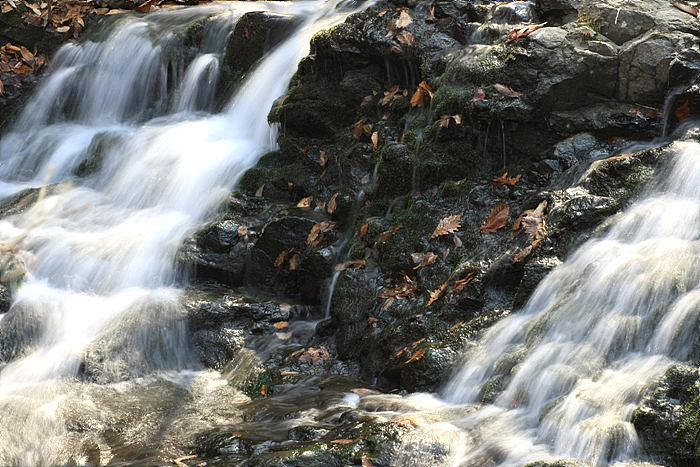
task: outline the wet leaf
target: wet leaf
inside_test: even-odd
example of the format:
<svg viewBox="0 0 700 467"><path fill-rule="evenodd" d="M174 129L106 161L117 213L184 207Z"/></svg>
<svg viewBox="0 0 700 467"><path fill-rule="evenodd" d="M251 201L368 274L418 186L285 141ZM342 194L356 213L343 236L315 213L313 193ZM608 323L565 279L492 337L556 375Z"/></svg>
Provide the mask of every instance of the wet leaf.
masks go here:
<svg viewBox="0 0 700 467"><path fill-rule="evenodd" d="M425 97L428 96L432 99L434 95L431 88L426 81L422 81L417 87L417 89L411 99L411 105L415 107L416 106L422 106L424 103Z"/></svg>
<svg viewBox="0 0 700 467"><path fill-rule="evenodd" d="M420 289L414 285L409 283L404 283L390 290L385 288L379 296L380 298L413 299L420 293Z"/></svg>
<svg viewBox="0 0 700 467"><path fill-rule="evenodd" d="M0 81L0 95L4 95L4 85L1 79Z"/></svg>
<svg viewBox="0 0 700 467"><path fill-rule="evenodd" d="M289 260L289 269L292 270L297 270L300 265L301 261L301 255L297 253L296 252Z"/></svg>
<svg viewBox="0 0 700 467"><path fill-rule="evenodd" d="M426 22L434 22L436 21L435 12L435 7L433 6L431 6L426 17Z"/></svg>
<svg viewBox="0 0 700 467"><path fill-rule="evenodd" d="M397 29L398 28L404 28L408 26L408 25L412 23L412 19L409 14L408 12L408 8L403 8L405 9L401 9L401 12L396 24Z"/></svg>
<svg viewBox="0 0 700 467"><path fill-rule="evenodd" d="M452 332L453 331L464 324L464 321L461 321L451 327L448 331L448 332Z"/></svg>
<svg viewBox="0 0 700 467"><path fill-rule="evenodd" d="M414 428L419 426L419 423L415 420L412 418L406 417L401 419L393 421L392 422L403 428Z"/></svg>
<svg viewBox="0 0 700 467"><path fill-rule="evenodd" d="M456 248L460 248L464 245L463 244L461 240L458 236L454 235L453 237L453 241L455 245Z"/></svg>
<svg viewBox="0 0 700 467"><path fill-rule="evenodd" d="M474 277L476 273L472 272L471 271L464 279L458 280L455 283L452 290L451 289L450 293L461 293L466 285L468 285Z"/></svg>
<svg viewBox="0 0 700 467"><path fill-rule="evenodd" d="M428 252L424 254L416 253L411 255L414 262L419 264L413 268L416 270L422 267L429 266L433 265L438 256L432 252Z"/></svg>
<svg viewBox="0 0 700 467"><path fill-rule="evenodd" d="M265 185L266 184L262 184L258 189L255 194L256 197L261 197L263 196L263 192Z"/></svg>
<svg viewBox="0 0 700 467"><path fill-rule="evenodd" d="M506 44L513 42L516 42L521 39L527 36L533 32L541 28L547 24L546 22L539 24L531 24L526 27L522 28L517 28L510 31L508 40L506 40Z"/></svg>
<svg viewBox="0 0 700 467"><path fill-rule="evenodd" d="M539 238L544 237L546 229L546 222L545 218L541 217L534 217L526 216L521 219L521 223L525 232L529 234L534 235Z"/></svg>
<svg viewBox="0 0 700 467"><path fill-rule="evenodd" d="M395 99L399 99L405 97L407 94L407 90L401 89L399 85L395 85L389 90L391 91L384 92L384 97L380 101L381 105L386 105L390 103Z"/></svg>
<svg viewBox="0 0 700 467"><path fill-rule="evenodd" d="M32 68L26 65L22 64L22 65L12 68L12 72L16 74L22 74L29 73L33 71Z"/></svg>
<svg viewBox="0 0 700 467"><path fill-rule="evenodd" d="M681 122L690 117L689 101L687 99L684 104L676 110L676 116L679 122Z"/></svg>
<svg viewBox="0 0 700 467"><path fill-rule="evenodd" d="M378 132L375 131L371 136L372 146L373 144L373 149L376 151L378 147L379 137Z"/></svg>
<svg viewBox="0 0 700 467"><path fill-rule="evenodd" d="M698 17L698 10L695 8L687 4L678 2L671 2L671 6L672 5L681 10L696 17Z"/></svg>
<svg viewBox="0 0 700 467"><path fill-rule="evenodd" d="M340 193L335 193L328 202L326 210L329 214L331 214L336 211L337 207L337 205L336 200L339 194Z"/></svg>
<svg viewBox="0 0 700 467"><path fill-rule="evenodd" d="M367 457L363 455L361 459L361 466L364 467L374 467L374 465Z"/></svg>
<svg viewBox="0 0 700 467"><path fill-rule="evenodd" d="M647 115L648 118L663 118L663 111L660 109L651 109Z"/></svg>
<svg viewBox="0 0 700 467"><path fill-rule="evenodd" d="M353 138L357 140L361 137L364 131L364 130L363 126L365 121L367 120L366 117L363 117L352 126L353 130Z"/></svg>
<svg viewBox="0 0 700 467"><path fill-rule="evenodd" d="M346 269L351 267L355 269L358 269L363 268L366 266L366 262L363 260L352 260L341 264L336 265L335 268L336 271L342 271Z"/></svg>
<svg viewBox="0 0 700 467"><path fill-rule="evenodd" d="M268 386L266 385L262 385L260 389L260 394L264 395L268 395Z"/></svg>
<svg viewBox="0 0 700 467"><path fill-rule="evenodd" d="M290 249L279 254L274 263L275 268L276 267L282 267L289 257L296 252L295 248Z"/></svg>
<svg viewBox="0 0 700 467"><path fill-rule="evenodd" d="M474 104L478 102L479 102L485 98L485 93L484 89L480 88L475 93L472 99L472 101Z"/></svg>
<svg viewBox="0 0 700 467"><path fill-rule="evenodd" d="M494 87L499 93L507 97L509 97L516 98L521 96L522 94L514 91L506 86L499 84L495 84Z"/></svg>
<svg viewBox="0 0 700 467"><path fill-rule="evenodd" d="M417 361L422 358L425 354L425 350L423 349L419 349L412 355L410 359L404 363L409 364Z"/></svg>
<svg viewBox="0 0 700 467"><path fill-rule="evenodd" d="M371 124L364 124L362 128L363 128L363 132L365 135L369 135L372 133L373 125Z"/></svg>
<svg viewBox="0 0 700 467"><path fill-rule="evenodd" d="M60 33L65 33L69 31L70 30L70 26L63 26L56 28L56 31Z"/></svg>
<svg viewBox="0 0 700 467"><path fill-rule="evenodd" d="M391 297L387 298L380 308L379 312L380 314L390 307L393 303L394 303L395 299L394 297Z"/></svg>
<svg viewBox="0 0 700 467"><path fill-rule="evenodd" d="M524 248L519 252L515 255L513 263L521 262L529 256L536 247L542 240L542 238L537 238L539 239L534 240L532 244Z"/></svg>
<svg viewBox="0 0 700 467"><path fill-rule="evenodd" d="M414 36L411 32L407 31L402 31L398 33L397 33L395 37L398 41L404 44L408 45L412 45L414 41Z"/></svg>
<svg viewBox="0 0 700 467"><path fill-rule="evenodd" d="M492 180L494 183L494 189L498 189L500 187L504 185L514 186L521 178L521 174L517 175L517 176L512 178L508 178L508 171L500 177L498 177Z"/></svg>
<svg viewBox="0 0 700 467"><path fill-rule="evenodd" d="M485 223L480 228L480 230L485 233L495 233L499 229L505 226L509 219L509 207L507 203L501 203L493 208L489 213L489 216Z"/></svg>
<svg viewBox="0 0 700 467"><path fill-rule="evenodd" d="M307 208L311 206L313 200L313 196L309 196L300 200L297 204L296 207L301 208Z"/></svg>
<svg viewBox="0 0 700 467"><path fill-rule="evenodd" d="M238 235L242 237L247 235L248 233L248 227L244 225L240 225L239 227L238 225L237 231Z"/></svg>
<svg viewBox="0 0 700 467"><path fill-rule="evenodd" d="M311 347L304 351L299 358L299 363L310 363L314 366L318 366L322 361L326 361L330 358L328 350L325 347L321 346L319 348L315 348Z"/></svg>
<svg viewBox="0 0 700 467"><path fill-rule="evenodd" d="M427 306L429 306L440 298L444 292L447 287L449 281L447 281L444 283L434 291L428 291L430 298L428 302Z"/></svg>
<svg viewBox="0 0 700 467"><path fill-rule="evenodd" d="M325 222L315 224L309 234L307 238L307 243L313 246L313 242L322 234L329 231L334 229L337 224L336 222L324 221Z"/></svg>
<svg viewBox="0 0 700 467"><path fill-rule="evenodd" d="M370 224L374 222L375 221L370 221L362 226L360 230L360 237L363 237L367 232Z"/></svg>
<svg viewBox="0 0 700 467"><path fill-rule="evenodd" d="M461 120L461 116L457 114L458 115L442 115L440 119L436 120L433 125L438 125L445 128L449 127L450 121L454 120L456 124L461 124L462 118Z"/></svg>
<svg viewBox="0 0 700 467"><path fill-rule="evenodd" d="M459 229L461 220L461 213L456 215L449 216L440 220L438 225L433 233L430 238L434 238L443 235L456 232Z"/></svg>
<svg viewBox="0 0 700 467"><path fill-rule="evenodd" d="M384 232L378 237L377 242L381 244L387 242L399 229L403 227L403 225L398 225L393 228L389 230Z"/></svg>
<svg viewBox="0 0 700 467"><path fill-rule="evenodd" d="M319 165L320 163L321 167L325 167L328 161L328 156L327 156L325 151L320 151L319 154Z"/></svg>
<svg viewBox="0 0 700 467"><path fill-rule="evenodd" d="M372 389L366 388L355 388L350 391L354 393L361 396L374 395L381 395L382 393L378 391Z"/></svg>
<svg viewBox="0 0 700 467"><path fill-rule="evenodd" d="M331 444L353 444L361 440L363 438L358 438L354 440L344 439L339 439L330 441Z"/></svg>
<svg viewBox="0 0 700 467"><path fill-rule="evenodd" d="M286 321L281 321L273 324L274 327L278 329L283 329L288 327L289 325L290 324Z"/></svg>

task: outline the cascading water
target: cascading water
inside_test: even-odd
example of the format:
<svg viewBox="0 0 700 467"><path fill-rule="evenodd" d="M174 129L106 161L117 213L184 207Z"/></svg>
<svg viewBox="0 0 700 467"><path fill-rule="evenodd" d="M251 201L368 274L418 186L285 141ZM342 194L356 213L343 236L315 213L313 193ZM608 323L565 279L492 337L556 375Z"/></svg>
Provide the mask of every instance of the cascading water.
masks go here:
<svg viewBox="0 0 700 467"><path fill-rule="evenodd" d="M30 210L1 222L0 233L4 241L26 230L25 249L32 252L34 265L2 322L6 337L13 336L13 345L3 347L5 363L0 374L0 464L24 466L121 462L158 457L210 423L231 423L236 410L211 404L211 394L224 393L228 404L241 398L218 376L199 371L189 356L179 289L175 288L174 257L185 235L213 213L240 176L275 145L276 137L265 119L274 100L284 93L298 61L305 54L312 34L343 19L350 12L333 1L281 3L233 2L139 16L125 15L101 32L101 40L64 46L53 61L52 71L11 132L4 136L0 145L0 195L7 196L40 185L49 172L52 182L74 179L92 157L91 174L71 187L63 183L51 189L52 194ZM233 25L244 12L265 10L304 18L294 34L271 52L242 84L223 114L211 114L219 63ZM208 20L203 46L188 64L178 53L178 42L193 20ZM97 435L100 426L119 427L119 436ZM75 378L80 371L103 385L78 382ZM118 382L126 377L139 377L131 382Z"/></svg>

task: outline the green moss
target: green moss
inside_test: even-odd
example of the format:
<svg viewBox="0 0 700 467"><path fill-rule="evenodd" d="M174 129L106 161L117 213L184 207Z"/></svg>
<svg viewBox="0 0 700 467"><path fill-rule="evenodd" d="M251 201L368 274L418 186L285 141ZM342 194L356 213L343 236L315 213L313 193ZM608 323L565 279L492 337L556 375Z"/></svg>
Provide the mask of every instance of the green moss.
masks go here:
<svg viewBox="0 0 700 467"><path fill-rule="evenodd" d="M265 397L261 392L261 390L264 385L268 387L268 393L270 396L273 392L271 385L273 381L271 373L271 370L266 370L260 374L253 384L246 389L245 392L251 399L257 399Z"/></svg>

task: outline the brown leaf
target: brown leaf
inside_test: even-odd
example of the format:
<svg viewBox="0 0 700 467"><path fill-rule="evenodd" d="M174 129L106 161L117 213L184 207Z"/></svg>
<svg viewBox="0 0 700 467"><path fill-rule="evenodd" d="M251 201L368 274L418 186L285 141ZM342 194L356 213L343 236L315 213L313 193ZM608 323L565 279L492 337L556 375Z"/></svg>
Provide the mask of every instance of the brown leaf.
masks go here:
<svg viewBox="0 0 700 467"><path fill-rule="evenodd" d="M366 388L355 388L350 391L354 393L361 396L372 395L381 395L382 393L378 391L372 389Z"/></svg>
<svg viewBox="0 0 700 467"><path fill-rule="evenodd" d="M361 107L368 104L372 102L373 97L372 95L368 95L364 97L360 105Z"/></svg>
<svg viewBox="0 0 700 467"><path fill-rule="evenodd" d="M542 217L534 217L526 216L521 219L521 223L526 233L538 236L544 236L544 232L546 228L546 220Z"/></svg>
<svg viewBox="0 0 700 467"><path fill-rule="evenodd" d="M336 198L338 197L339 193L335 193L328 202L327 207L326 211L330 214L332 214L337 208Z"/></svg>
<svg viewBox="0 0 700 467"><path fill-rule="evenodd" d="M260 389L260 394L263 395L268 395L268 386L266 385L262 385Z"/></svg>
<svg viewBox="0 0 700 467"><path fill-rule="evenodd" d="M375 131L371 136L372 146L373 144L373 149L376 151L378 147L379 137L378 132Z"/></svg>
<svg viewBox="0 0 700 467"><path fill-rule="evenodd" d="M517 175L516 177L510 178L507 177L508 173L507 171L505 174L500 177L493 179L494 185L494 189L498 189L500 187L504 185L514 186L521 178L521 174Z"/></svg>
<svg viewBox="0 0 700 467"><path fill-rule="evenodd" d="M330 441L331 444L353 444L357 442L363 438L358 438L354 440L344 439L339 439Z"/></svg>
<svg viewBox="0 0 700 467"><path fill-rule="evenodd" d="M402 31L398 33L397 33L395 37L400 42L407 45L412 45L414 41L414 35L410 32L406 31Z"/></svg>
<svg viewBox="0 0 700 467"><path fill-rule="evenodd" d="M431 88L426 81L422 81L417 87L417 89L411 99L411 105L415 107L416 106L421 106L424 104L425 96L428 95L431 99L434 95Z"/></svg>
<svg viewBox="0 0 700 467"><path fill-rule="evenodd" d="M527 36L533 32L541 28L547 24L546 21L545 23L528 25L527 27L521 28L517 28L510 31L508 40L506 40L506 44L517 41Z"/></svg>
<svg viewBox="0 0 700 467"><path fill-rule="evenodd" d="M4 85L1 79L0 81L0 95L4 95Z"/></svg>
<svg viewBox="0 0 700 467"><path fill-rule="evenodd" d="M367 233L369 225L375 221L370 221L362 226L360 230L361 235L359 236L362 237Z"/></svg>
<svg viewBox="0 0 700 467"><path fill-rule="evenodd" d="M394 297L391 297L387 298L380 308L379 312L380 314L390 307L393 303L394 303L395 299Z"/></svg>
<svg viewBox="0 0 700 467"><path fill-rule="evenodd" d="M539 239L534 240L532 244L524 248L519 252L515 255L513 263L521 262L527 257L531 254L534 249L542 240L542 238L537 238Z"/></svg>
<svg viewBox="0 0 700 467"><path fill-rule="evenodd" d="M326 152L321 150L319 153L319 165L320 163L321 167L325 167L328 161L328 157L326 154Z"/></svg>
<svg viewBox="0 0 700 467"><path fill-rule="evenodd" d="M299 358L299 363L310 363L314 366L318 366L321 361L325 361L329 359L329 355L328 351L325 347L321 346L319 348L315 348L311 347L304 351Z"/></svg>
<svg viewBox="0 0 700 467"><path fill-rule="evenodd" d="M430 238L434 238L438 236L445 235L449 233L453 233L459 230L461 219L461 213L456 215L449 216L440 220L438 225L433 233Z"/></svg>
<svg viewBox="0 0 700 467"><path fill-rule="evenodd" d="M450 121L454 120L456 124L461 124L461 116L457 114L458 115L442 115L441 118L435 121L434 125L438 125L445 128L449 127Z"/></svg>
<svg viewBox="0 0 700 467"><path fill-rule="evenodd" d="M430 298L428 302L427 306L429 306L433 303L438 300L443 293L447 287L449 281L447 281L444 283L434 291L428 291Z"/></svg>
<svg viewBox="0 0 700 467"><path fill-rule="evenodd" d="M336 271L342 271L350 267L354 267L352 268L357 269L363 268L366 266L366 262L363 260L351 260L353 261L348 261L344 263L336 265L335 268Z"/></svg>
<svg viewBox="0 0 700 467"><path fill-rule="evenodd" d="M258 189L255 194L256 197L261 197L263 196L263 192L265 185L266 184L262 184Z"/></svg>
<svg viewBox="0 0 700 467"><path fill-rule="evenodd" d="M9 4L3 4L0 10L0 12L4 14L9 12L12 11L13 7Z"/></svg>
<svg viewBox="0 0 700 467"><path fill-rule="evenodd" d="M434 6L430 6L428 13L426 17L426 22L432 22L436 21L435 12L435 8Z"/></svg>
<svg viewBox="0 0 700 467"><path fill-rule="evenodd" d="M451 327L448 332L452 332L453 331L464 324L464 321L461 321Z"/></svg>
<svg viewBox="0 0 700 467"><path fill-rule="evenodd" d="M21 54L22 58L26 63L35 59L34 54L31 53L26 47L22 46L21 49Z"/></svg>
<svg viewBox="0 0 700 467"><path fill-rule="evenodd" d="M369 317L368 320L368 324L370 324L374 327L376 327L376 323L380 320L377 318L373 317Z"/></svg>
<svg viewBox="0 0 700 467"><path fill-rule="evenodd" d="M489 216L485 223L480 228L480 230L485 233L495 233L499 229L505 226L509 219L509 207L507 203L501 203L493 208L489 213Z"/></svg>
<svg viewBox="0 0 700 467"><path fill-rule="evenodd" d="M319 182L325 175L327 171L327 169L326 167L319 177L314 183L313 186L316 186Z"/></svg>
<svg viewBox="0 0 700 467"><path fill-rule="evenodd" d="M12 68L11 69L10 65L5 62L0 62L0 73L7 73L11 72Z"/></svg>
<svg viewBox="0 0 700 467"><path fill-rule="evenodd" d="M403 225L398 225L393 228L389 230L384 232L378 237L377 242L381 244L387 242L399 229L403 227Z"/></svg>
<svg viewBox="0 0 700 467"><path fill-rule="evenodd" d="M302 152L305 156L311 148L312 150L312 147L311 146L307 146L303 148L302 151Z"/></svg>
<svg viewBox="0 0 700 467"><path fill-rule="evenodd" d="M466 285L468 285L474 277L476 273L472 272L471 271L464 279L458 280L455 283L453 288L450 293L461 293Z"/></svg>
<svg viewBox="0 0 700 467"><path fill-rule="evenodd" d="M390 290L385 288L379 296L380 298L413 299L420 293L420 289L414 285L409 283L404 283Z"/></svg>
<svg viewBox="0 0 700 467"><path fill-rule="evenodd" d="M684 104L676 110L676 116L679 122L681 122L690 117L689 101L687 99Z"/></svg>
<svg viewBox="0 0 700 467"><path fill-rule="evenodd" d="M337 224L336 222L324 221L325 222L315 224L309 234L307 238L307 243L313 246L313 242L319 237L319 235L334 229Z"/></svg>
<svg viewBox="0 0 700 467"><path fill-rule="evenodd" d="M32 68L24 64L18 66L16 66L12 68L12 72L16 74L24 74L29 73L33 71Z"/></svg>
<svg viewBox="0 0 700 467"><path fill-rule="evenodd" d="M414 428L419 426L419 423L413 419L408 417L406 417L401 419L393 421L392 422L403 428Z"/></svg>
<svg viewBox="0 0 700 467"><path fill-rule="evenodd" d="M282 267L287 260L292 254L296 252L297 251L293 248L291 249L283 252L279 254L274 263L275 268L276 267Z"/></svg>
<svg viewBox="0 0 700 467"><path fill-rule="evenodd" d="M313 196L309 196L300 200L297 204L296 207L301 208L307 208L311 206L313 200Z"/></svg>
<svg viewBox="0 0 700 467"><path fill-rule="evenodd" d="M499 93L507 97L509 97L516 98L521 96L522 94L514 91L507 87L503 85L499 84L495 84L494 87Z"/></svg>
<svg viewBox="0 0 700 467"><path fill-rule="evenodd" d="M248 234L248 227L244 225L240 225L239 227L238 225L237 231L238 235L242 237Z"/></svg>
<svg viewBox="0 0 700 467"><path fill-rule="evenodd" d="M395 85L389 90L391 91L384 92L384 97L380 101L381 105L386 105L390 103L395 99L399 99L406 96L408 92L404 89L402 90L399 85Z"/></svg>
<svg viewBox="0 0 700 467"><path fill-rule="evenodd" d="M696 17L698 17L698 10L695 8L691 6L684 3L676 2L671 2L671 6L672 5L681 10Z"/></svg>
<svg viewBox="0 0 700 467"><path fill-rule="evenodd" d="M283 329L289 326L289 323L286 321L281 321L273 324L274 327L278 329Z"/></svg>
<svg viewBox="0 0 700 467"><path fill-rule="evenodd" d="M56 31L60 33L65 33L69 31L70 30L70 26L63 26L56 28Z"/></svg>
<svg viewBox="0 0 700 467"><path fill-rule="evenodd" d="M475 93L472 99L472 101L474 104L484 99L485 97L485 93L484 89L480 88Z"/></svg>
<svg viewBox="0 0 700 467"><path fill-rule="evenodd" d="M404 363L409 364L419 360L420 359L425 355L425 350L423 349L419 349L412 355L410 359Z"/></svg>
<svg viewBox="0 0 700 467"><path fill-rule="evenodd" d="M363 132L364 134L369 136L372 132L373 126L372 124L364 124L362 128L363 128Z"/></svg>
<svg viewBox="0 0 700 467"><path fill-rule="evenodd" d="M432 252L429 252L424 254L416 253L411 255L415 263L419 264L413 268L416 270L422 267L429 266L433 265L438 256Z"/></svg>
<svg viewBox="0 0 700 467"><path fill-rule="evenodd" d="M395 53L400 54L404 51L403 50L398 42L392 42L389 49L389 53Z"/></svg>
<svg viewBox="0 0 700 467"><path fill-rule="evenodd" d="M463 246L463 242L461 240L458 236L454 235L453 237L453 241L455 245L456 248L460 248Z"/></svg>
<svg viewBox="0 0 700 467"><path fill-rule="evenodd" d="M352 126L353 130L353 135L354 139L358 139L362 136L363 132L363 127L365 120L366 122L366 117L363 117Z"/></svg>
<svg viewBox="0 0 700 467"><path fill-rule="evenodd" d="M361 466L364 467L374 467L374 465L367 457L363 455L361 459Z"/></svg>
<svg viewBox="0 0 700 467"><path fill-rule="evenodd" d="M289 260L289 269L292 270L297 270L301 262L301 255L297 253L296 252Z"/></svg>
<svg viewBox="0 0 700 467"><path fill-rule="evenodd" d="M402 9L399 17L396 23L396 27L399 28L404 28L408 26L408 25L412 23L412 19L408 13L408 8L403 8L405 9Z"/></svg>

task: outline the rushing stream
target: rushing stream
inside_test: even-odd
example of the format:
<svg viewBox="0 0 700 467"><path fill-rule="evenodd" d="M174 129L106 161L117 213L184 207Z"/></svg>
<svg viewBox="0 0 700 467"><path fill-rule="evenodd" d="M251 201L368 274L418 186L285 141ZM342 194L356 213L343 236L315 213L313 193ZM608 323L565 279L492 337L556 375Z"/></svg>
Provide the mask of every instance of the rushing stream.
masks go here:
<svg viewBox="0 0 700 467"><path fill-rule="evenodd" d="M2 241L26 235L22 245L30 270L2 323L16 339L2 348L6 362L0 369L0 465L25 466L88 465L133 465L175 457L201 433L216 425L231 425L241 418L236 405L248 400L216 372L204 371L188 350L183 306L172 263L185 236L213 215L243 172L277 144L266 118L273 101L283 93L314 32L342 20L350 11L333 1L276 3L234 2L116 19L91 41L64 46L53 61L52 70L12 130L0 141L0 195L7 196L51 182L47 196L33 207L0 223ZM414 414L425 422L405 439L393 462L395 466L478 465L521 466L531 461L569 457L604 465L640 456L639 441L630 420L643 395L671 364L693 357L700 314L700 160L696 143L675 143L672 162L647 196L613 219L605 235L590 241L542 282L525 309L499 322L466 349L460 368L439 396L348 396L347 406L390 417L397 412ZM251 71L224 111L215 114L214 101L221 59L236 20L245 12L263 10L303 17L300 26ZM206 19L203 47L187 61L178 48L193 20ZM99 150L100 162L87 177L76 180L88 154ZM92 383L75 377L81 372L92 376ZM480 405L485 393L492 395L490 404Z"/></svg>

